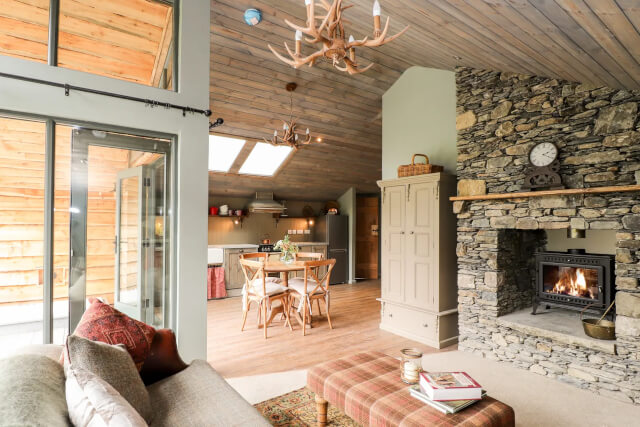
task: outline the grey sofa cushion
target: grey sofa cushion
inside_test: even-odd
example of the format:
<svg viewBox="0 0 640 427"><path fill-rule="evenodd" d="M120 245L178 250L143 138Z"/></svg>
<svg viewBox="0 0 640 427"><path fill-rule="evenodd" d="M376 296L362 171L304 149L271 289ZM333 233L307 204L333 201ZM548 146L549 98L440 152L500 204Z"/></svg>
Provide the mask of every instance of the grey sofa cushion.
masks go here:
<svg viewBox="0 0 640 427"><path fill-rule="evenodd" d="M110 345L105 343L89 340L72 334L67 340L68 355L71 366L86 370L98 376L111 385L117 392L121 394L130 405L149 423L153 417L149 395L146 389L133 360L123 345Z"/></svg>
<svg viewBox="0 0 640 427"><path fill-rule="evenodd" d="M59 427L66 427L71 425L68 416L65 394L65 379L62 366L57 362L46 356L30 354L24 354L0 360L0 426Z"/></svg>
<svg viewBox="0 0 640 427"><path fill-rule="evenodd" d="M170 377L151 385L148 389L155 414L151 427L174 426L222 426L226 427L241 426L270 426L266 419L234 390L206 361L196 360L186 369Z"/></svg>

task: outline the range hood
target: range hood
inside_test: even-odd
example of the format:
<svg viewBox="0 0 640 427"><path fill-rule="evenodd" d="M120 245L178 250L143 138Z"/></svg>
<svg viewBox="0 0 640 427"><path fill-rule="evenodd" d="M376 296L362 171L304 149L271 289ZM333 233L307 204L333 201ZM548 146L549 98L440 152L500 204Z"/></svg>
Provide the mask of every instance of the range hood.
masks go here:
<svg viewBox="0 0 640 427"><path fill-rule="evenodd" d="M257 192L255 200L251 201L248 206L249 212L254 213L275 213L282 214L286 211L286 207L274 200L273 193L267 192Z"/></svg>

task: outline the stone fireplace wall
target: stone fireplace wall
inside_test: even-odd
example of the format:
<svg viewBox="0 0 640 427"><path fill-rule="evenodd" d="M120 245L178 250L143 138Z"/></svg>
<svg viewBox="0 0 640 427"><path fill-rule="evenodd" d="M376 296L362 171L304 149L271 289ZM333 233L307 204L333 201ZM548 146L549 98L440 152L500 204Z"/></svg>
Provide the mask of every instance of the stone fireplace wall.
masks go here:
<svg viewBox="0 0 640 427"><path fill-rule="evenodd" d="M489 357L505 360L527 369L625 400L640 403L640 212L640 192L454 202L454 211L458 217L457 235L460 348ZM552 140L560 149L560 174L567 189L636 184L640 181L640 125L639 114L640 92L615 89L527 75L459 68L456 70L458 149L457 169L459 196L526 191L522 187L528 168L527 153L536 143ZM613 354L516 331L501 324L499 317L532 304L533 281L532 266L526 262L535 250L544 247L546 229L564 229L568 228L610 230L616 234L616 326L617 338Z"/></svg>

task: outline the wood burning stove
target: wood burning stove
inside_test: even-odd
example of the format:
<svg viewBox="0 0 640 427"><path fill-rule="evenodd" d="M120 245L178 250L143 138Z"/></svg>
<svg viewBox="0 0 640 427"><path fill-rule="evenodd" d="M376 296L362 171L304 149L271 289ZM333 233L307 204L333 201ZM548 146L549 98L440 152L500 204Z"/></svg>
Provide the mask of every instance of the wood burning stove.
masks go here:
<svg viewBox="0 0 640 427"><path fill-rule="evenodd" d="M544 252L536 253L536 290L534 298L532 314L536 314L538 305L553 306L596 313L604 313L614 297L614 270L615 260L613 255L586 254L584 250L573 249L568 252Z"/></svg>

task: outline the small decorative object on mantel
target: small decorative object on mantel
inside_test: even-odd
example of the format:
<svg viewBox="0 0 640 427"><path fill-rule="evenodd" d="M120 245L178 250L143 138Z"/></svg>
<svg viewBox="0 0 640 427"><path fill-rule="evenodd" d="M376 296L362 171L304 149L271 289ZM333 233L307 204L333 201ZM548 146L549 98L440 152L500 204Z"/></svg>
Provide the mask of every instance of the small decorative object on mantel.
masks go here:
<svg viewBox="0 0 640 427"><path fill-rule="evenodd" d="M288 264L292 263L295 258L295 254L299 253L299 247L295 243L290 241L288 233L283 239L278 241L274 246L274 250L280 250L282 254L280 259L283 263Z"/></svg>
<svg viewBox="0 0 640 427"><path fill-rule="evenodd" d="M402 165L398 167L398 177L406 177L425 174L443 172L443 166L435 165L429 163L429 157L424 154L414 154L411 159L411 164L407 165ZM416 157L422 157L425 159L425 163L415 163Z"/></svg>
<svg viewBox="0 0 640 427"><path fill-rule="evenodd" d="M291 82L286 85L286 89L290 94L290 114L289 121L283 121L283 132L282 136L279 135L278 130L275 130L271 140L264 139L264 141L275 146L282 145L287 145L292 147L296 150L302 146L311 144L313 142L311 137L309 128L307 128L304 139L299 136L296 132L297 120L293 118L293 92L297 89L297 85L295 82ZM319 138L315 141L319 143L323 140Z"/></svg>
<svg viewBox="0 0 640 427"><path fill-rule="evenodd" d="M421 365L423 353L417 349L413 348L406 348L401 350L401 361L400 359L401 377L402 381L408 384L417 384L419 381L419 375L423 370Z"/></svg>
<svg viewBox="0 0 640 427"><path fill-rule="evenodd" d="M558 159L559 149L553 142L543 142L534 146L528 154L528 158L531 168L525 177L523 188L528 189L560 189L564 188L561 178L559 174L560 164Z"/></svg>
<svg viewBox="0 0 640 427"><path fill-rule="evenodd" d="M379 1L375 0L373 7L374 28L373 37L370 41L368 37L357 41L352 34L348 37L343 24L348 21L342 19L343 11L354 5L343 6L343 0L333 0L331 5L328 0L320 0L319 6L327 12L325 17L316 15L315 8L315 0L305 0L307 11L307 18L306 27L302 27L285 20L285 23L295 30L295 52L290 49L285 41L285 47L291 59L286 58L275 50L272 46L268 45L277 58L297 69L304 64L314 65L317 60L323 58L330 60L336 69L353 74L358 74L366 71L373 66L373 63L361 68L357 62L355 48L363 46L368 47L378 47L390 42L403 34L408 30L409 26L405 27L402 31L392 37L387 37L389 26L389 17L382 31L381 26L381 9ZM310 36L305 40L314 45L320 45L315 53L305 57L301 56L303 34ZM318 28L316 20L322 19Z"/></svg>

